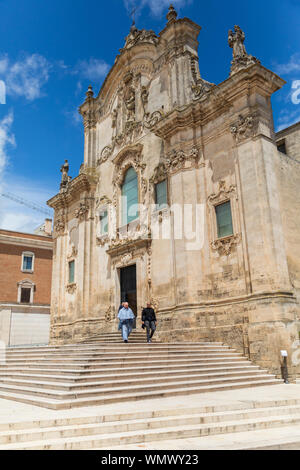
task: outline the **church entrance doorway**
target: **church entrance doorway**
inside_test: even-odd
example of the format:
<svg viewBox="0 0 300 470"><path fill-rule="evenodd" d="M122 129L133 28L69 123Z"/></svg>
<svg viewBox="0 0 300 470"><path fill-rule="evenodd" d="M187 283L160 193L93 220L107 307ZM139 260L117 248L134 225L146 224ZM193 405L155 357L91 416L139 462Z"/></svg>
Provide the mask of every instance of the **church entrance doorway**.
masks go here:
<svg viewBox="0 0 300 470"><path fill-rule="evenodd" d="M137 315L137 302L136 279L136 265L131 265L120 269L120 282L121 302L125 301L129 303L129 306L132 310L136 317ZM134 328L136 328L136 320L134 323Z"/></svg>

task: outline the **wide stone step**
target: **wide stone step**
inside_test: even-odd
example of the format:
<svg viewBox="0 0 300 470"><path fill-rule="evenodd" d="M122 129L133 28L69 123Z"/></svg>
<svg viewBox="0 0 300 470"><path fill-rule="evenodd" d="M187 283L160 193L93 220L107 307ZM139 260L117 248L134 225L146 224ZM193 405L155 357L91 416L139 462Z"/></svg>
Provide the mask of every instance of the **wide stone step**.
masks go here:
<svg viewBox="0 0 300 470"><path fill-rule="evenodd" d="M268 378L267 380L250 380L243 382L224 383L217 385L195 386L191 387L181 386L176 389L158 390L147 392L148 391L129 393L125 392L107 396L70 399L66 400L47 398L40 396L33 396L20 389L18 393L14 393L12 386L9 392L0 389L0 398L8 399L51 409L65 409L77 407L95 406L130 401L179 396L192 394L205 393L261 386L273 385L277 385L280 381Z"/></svg>
<svg viewBox="0 0 300 470"><path fill-rule="evenodd" d="M46 355L43 357L33 358L19 357L14 357L6 356L6 363L8 364L21 362L23 363L35 361L36 362L45 362L49 361L64 362L67 360L75 361L88 361L93 362L101 360L107 360L111 361L123 359L124 360L128 360L137 361L138 353L135 354L131 351L119 351L117 352L102 352L97 354L79 355L74 354L66 355L61 354L56 356ZM206 359L210 358L214 359L230 357L243 357L241 353L229 351L203 352L196 351L190 352L183 351L167 352L143 351L143 360L154 358L154 359L179 358L183 358L187 359L194 358L202 358Z"/></svg>
<svg viewBox="0 0 300 470"><path fill-rule="evenodd" d="M87 362L72 361L67 363L58 361L37 361L13 362L9 362L4 366L0 366L0 371L4 370L7 367L11 367L18 366L23 368L28 367L34 368L38 367L49 368L63 368L61 369L76 367L88 368L90 369L106 367L114 365L117 367L122 367L127 366L130 364L136 364L137 358L116 358L114 361L108 358L104 359L102 357L101 361L96 362L86 361ZM152 366L181 364L205 364L209 363L213 364L223 363L234 360L237 362L244 361L244 357L230 356L225 357L209 358L202 358L173 358L167 357L163 359L155 359L151 360Z"/></svg>
<svg viewBox="0 0 300 470"><path fill-rule="evenodd" d="M186 369L163 370L155 370L151 372L144 371L144 372L133 371L120 370L116 371L114 368L114 370L104 374L89 374L76 372L60 375L41 373L37 374L22 372L0 372L0 381L3 379L23 379L32 381L33 380L52 380L60 382L64 382L67 381L77 383L87 383L92 382L95 380L104 380L111 379L112 372L114 375L114 380L118 378L123 378L125 377L129 379L136 378L150 378L162 376L163 377L167 377L173 375L179 376L186 375L187 371ZM217 368L191 368L188 370L191 374L198 373L202 375L209 374L214 374L218 375L223 374L235 374L239 372L249 374L249 372L254 373L259 373L263 370L256 366L250 364L242 367L234 366L225 368L221 367Z"/></svg>
<svg viewBox="0 0 300 470"><path fill-rule="evenodd" d="M146 366L148 365L137 366L133 365L129 366L123 365L123 367L119 367L115 364L111 366L107 365L98 369L97 368L89 369L86 365L85 367L67 368L63 369L61 368L40 368L40 366L12 367L5 367L0 370L0 375L12 372L13 373L36 373L40 375L48 375L53 373L64 377L67 374L72 374L75 376L86 376L88 377L95 374L104 372L109 375L124 374L135 372L139 373L139 372L151 374L152 376L157 373L168 372L168 371L179 370L184 373L189 370L196 368L199 370L205 370L209 368L217 371L224 370L228 367L238 367L243 369L249 367L258 367L251 364L251 362L246 360L242 361L232 361L212 363L211 362L186 364L180 365L181 364Z"/></svg>
<svg viewBox="0 0 300 470"><path fill-rule="evenodd" d="M100 359L103 357L107 357L112 356L117 358L122 357L130 357L130 355L134 355L134 357L141 355L148 357L152 357L179 356L185 357L187 355L195 357L196 356L212 357L225 356L234 354L241 355L241 354L234 351L229 351L215 350L208 352L200 350L179 350L171 351L173 350L157 351L146 351L139 350L135 351L127 351L121 352L107 351L103 351L87 353L70 353L66 354L59 352L60 353L27 354L14 354L6 355L6 360L16 362L21 360L25 361L40 360L56 360L63 361L63 359L68 360L72 359L77 360L93 360Z"/></svg>
<svg viewBox="0 0 300 470"><path fill-rule="evenodd" d="M257 418L276 417L285 418L300 415L300 405L294 406L229 411L220 413L189 413L187 409L185 414L174 416L146 418L144 417L137 419L133 418L125 420L100 422L96 419L92 417L86 420L86 423L74 424L68 424L45 426L41 428L32 428L27 431L23 429L20 430L0 431L0 445L20 442L33 441L44 439L65 438L77 436L98 435L103 435L126 432L176 427L183 426L222 423L230 421L252 420Z"/></svg>
<svg viewBox="0 0 300 470"><path fill-rule="evenodd" d="M86 390L90 390L101 387L127 387L137 385L161 384L162 380L166 383L171 382L186 382L198 380L202 380L206 383L210 383L211 379L216 380L223 379L227 381L232 379L241 380L248 377L251 373L251 378L256 375L262 375L260 370L252 371L234 372L228 373L224 372L218 373L207 373L203 374L199 373L191 373L187 375L174 375L159 377L140 378L136 377L132 378L127 377L125 378L115 377L113 382L102 377L98 378L98 380L90 381L83 383L72 383L65 381L64 383L60 382L40 380L35 379L27 380L23 378L18 379L6 378L0 378L0 386L12 385L37 388L41 388L49 390L58 390L76 392Z"/></svg>
<svg viewBox="0 0 300 470"><path fill-rule="evenodd" d="M268 416L261 416L257 415L253 417L244 419L238 419L234 416L226 422L203 423L201 416L197 417L191 417L187 416L182 419L177 419L157 422L157 426L150 426L145 429L145 422L125 423L120 424L120 428L105 424L100 426L90 425L84 425L71 429L67 427L62 428L58 431L50 428L30 433L29 441L22 442L21 434L19 434L19 441L10 434L11 442L10 444L3 435L0 438L7 442L1 444L0 449L45 449L66 449L64 450L80 449L111 448L109 446L126 444L168 440L228 433L264 429L270 429L276 427L295 425L300 423L300 414L297 409L296 413L286 415ZM78 436L78 432L84 434ZM40 440L31 440L36 438Z"/></svg>
<svg viewBox="0 0 300 470"><path fill-rule="evenodd" d="M96 341L98 342L86 343L71 343L63 345L39 346L29 346L23 347L15 346L7 348L7 351L17 352L44 351L52 350L55 351L62 351L70 349L72 350L81 349L85 350L99 348L107 346L107 347L120 348L120 344L116 345L113 344L109 341ZM132 342L126 343L121 342L123 347L149 347L153 348L160 347L207 347L207 348L214 347L222 347L226 349L231 349L226 345L220 342L176 342L160 343L154 342L150 345L146 343L142 343L145 345L143 346L130 343Z"/></svg>
<svg viewBox="0 0 300 470"><path fill-rule="evenodd" d="M73 355L77 356L80 355L84 356L87 355L91 355L91 356L103 353L120 353L127 352L136 353L148 351L154 354L158 354L162 352L175 353L179 353L183 352L192 353L196 352L205 353L230 352L228 351L234 352L235 350L220 346L216 347L200 346L156 346L154 349L153 344L147 344L139 346L137 345L131 345L123 344L121 349L119 345L115 347L103 345L103 347L87 348L79 348L60 350L54 350L50 349L43 351L16 351L6 350L6 356L10 358L19 357L30 357L53 356L62 355L60 356Z"/></svg>
<svg viewBox="0 0 300 470"><path fill-rule="evenodd" d="M114 386L111 382L104 384L107 386L84 390L67 391L55 390L48 388L34 387L11 385L6 385L0 382L0 393L5 392L18 393L22 394L24 393L46 398L52 398L58 400L73 400L82 398L110 396L124 392L124 386ZM265 374L253 375L223 379L225 378L219 378L193 379L179 384L177 379L173 382L160 381L159 383L154 383L143 385L140 384L126 385L125 389L127 393L152 392L158 390L162 391L164 390L171 391L169 390L180 388L181 385L187 388L196 386L201 387L234 383L237 384L240 382L250 382L254 381L259 382L272 382L275 380L273 376Z"/></svg>

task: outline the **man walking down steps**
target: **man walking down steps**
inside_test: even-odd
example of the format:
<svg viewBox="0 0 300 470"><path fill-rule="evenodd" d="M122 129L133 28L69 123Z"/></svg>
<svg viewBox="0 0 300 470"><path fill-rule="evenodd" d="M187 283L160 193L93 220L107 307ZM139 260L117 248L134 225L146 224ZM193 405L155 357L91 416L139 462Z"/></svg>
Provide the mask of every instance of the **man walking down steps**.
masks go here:
<svg viewBox="0 0 300 470"><path fill-rule="evenodd" d="M153 336L156 329L156 323L157 321L154 309L151 307L151 303L147 303L147 307L143 309L142 314L142 321L143 325L145 325L147 333L147 342L150 343L152 342L151 339Z"/></svg>

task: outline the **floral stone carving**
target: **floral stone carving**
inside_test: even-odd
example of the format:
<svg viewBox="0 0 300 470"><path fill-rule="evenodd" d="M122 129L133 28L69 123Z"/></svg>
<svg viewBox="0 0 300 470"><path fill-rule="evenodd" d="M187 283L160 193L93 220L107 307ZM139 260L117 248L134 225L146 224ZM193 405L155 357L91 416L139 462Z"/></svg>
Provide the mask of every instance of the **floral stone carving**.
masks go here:
<svg viewBox="0 0 300 470"><path fill-rule="evenodd" d="M218 251L218 252L220 256L224 255L229 256L232 252L235 247L240 241L240 236L241 235L237 234L236 235L232 235L227 237L221 238L216 240L211 243L211 246L214 251Z"/></svg>

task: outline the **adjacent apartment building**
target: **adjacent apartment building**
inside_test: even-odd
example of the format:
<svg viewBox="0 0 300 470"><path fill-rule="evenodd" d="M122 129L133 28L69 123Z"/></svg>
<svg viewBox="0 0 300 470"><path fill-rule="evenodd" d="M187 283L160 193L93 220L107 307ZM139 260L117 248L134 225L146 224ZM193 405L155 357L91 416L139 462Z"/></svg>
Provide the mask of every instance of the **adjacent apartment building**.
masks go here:
<svg viewBox="0 0 300 470"><path fill-rule="evenodd" d="M50 311L50 300L53 246L52 237L52 221L47 219L41 231L37 234L24 233L6 230L0 230L0 340L5 342L7 346L42 344L48 343L49 339Z"/></svg>

